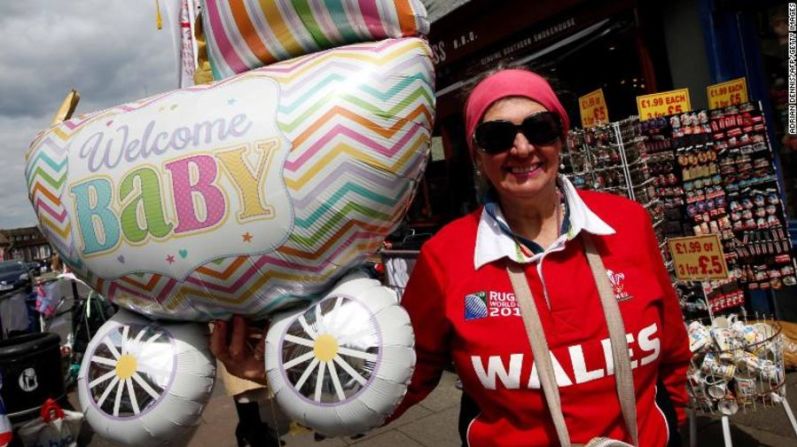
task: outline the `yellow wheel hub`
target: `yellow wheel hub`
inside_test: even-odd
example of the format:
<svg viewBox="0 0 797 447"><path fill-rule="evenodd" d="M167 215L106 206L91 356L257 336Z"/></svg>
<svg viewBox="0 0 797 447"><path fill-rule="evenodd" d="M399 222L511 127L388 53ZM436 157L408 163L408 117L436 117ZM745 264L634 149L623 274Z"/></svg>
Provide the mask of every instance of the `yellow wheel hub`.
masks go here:
<svg viewBox="0 0 797 447"><path fill-rule="evenodd" d="M116 367L116 373L119 379L127 379L131 378L137 369L137 361L135 357L129 354L125 354L120 357L117 362Z"/></svg>
<svg viewBox="0 0 797 447"><path fill-rule="evenodd" d="M316 358L321 361L328 362L332 360L337 355L339 347L336 338L328 334L323 334L316 338L314 346L314 351Z"/></svg>

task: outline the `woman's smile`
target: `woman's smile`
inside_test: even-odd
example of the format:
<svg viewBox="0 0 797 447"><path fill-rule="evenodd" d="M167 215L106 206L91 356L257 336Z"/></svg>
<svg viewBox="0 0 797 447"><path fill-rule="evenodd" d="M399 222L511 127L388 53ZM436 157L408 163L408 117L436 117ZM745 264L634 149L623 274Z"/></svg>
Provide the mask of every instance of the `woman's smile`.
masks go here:
<svg viewBox="0 0 797 447"><path fill-rule="evenodd" d="M523 183L527 181L535 178L543 174L542 163L537 163L535 164L529 165L521 167L515 167L505 168L506 172L513 177L516 183Z"/></svg>

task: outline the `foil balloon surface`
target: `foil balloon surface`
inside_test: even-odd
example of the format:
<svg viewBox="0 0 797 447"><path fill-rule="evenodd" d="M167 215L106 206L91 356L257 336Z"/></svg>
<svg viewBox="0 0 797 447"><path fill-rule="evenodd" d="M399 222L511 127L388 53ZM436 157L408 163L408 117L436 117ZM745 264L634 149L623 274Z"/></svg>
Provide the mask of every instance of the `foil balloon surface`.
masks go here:
<svg viewBox="0 0 797 447"><path fill-rule="evenodd" d="M193 433L196 423L210 396L215 378L215 362L207 347L207 326L188 323L159 324L126 311L121 311L100 328L87 347L78 379L78 397L86 419L97 433L107 439L126 445L161 445L168 441L183 439Z"/></svg>
<svg viewBox="0 0 797 447"><path fill-rule="evenodd" d="M211 64L214 79L221 79L282 60L346 44L429 34L429 24L423 4L418 0L309 0L305 1L287 0L203 0L203 26L208 47L208 58Z"/></svg>
<svg viewBox="0 0 797 447"><path fill-rule="evenodd" d="M400 222L412 197L428 156L434 103L433 70L428 45L419 38L402 38L340 47L280 62L211 84L174 91L68 120L39 134L26 155L28 191L42 231L74 273L118 306L152 317L201 321L241 314L258 319L290 305L319 298L346 272L362 263Z"/></svg>
<svg viewBox="0 0 797 447"><path fill-rule="evenodd" d="M267 335L265 363L270 387L283 411L293 419L327 436L352 435L362 433L382 424L404 396L415 366L414 337L409 317L404 309L398 305L396 293L375 280L353 275L345 278L320 301L309 308L276 317Z"/></svg>

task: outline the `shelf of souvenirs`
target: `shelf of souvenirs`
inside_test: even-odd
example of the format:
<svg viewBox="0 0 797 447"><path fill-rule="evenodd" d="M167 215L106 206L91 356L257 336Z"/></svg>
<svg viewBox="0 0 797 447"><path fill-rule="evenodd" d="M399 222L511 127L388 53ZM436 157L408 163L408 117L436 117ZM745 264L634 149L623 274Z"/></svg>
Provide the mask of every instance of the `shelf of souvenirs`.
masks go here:
<svg viewBox="0 0 797 447"><path fill-rule="evenodd" d="M624 165L621 161L614 164L606 165L604 161L597 161L581 167L581 169L576 169L576 167L571 165L574 175L584 175L609 171L614 171L623 170L626 166L632 174L638 173L640 177L649 177L649 168L646 173L647 158L641 157Z"/></svg>
<svg viewBox="0 0 797 447"><path fill-rule="evenodd" d="M720 219L700 222L692 226L692 231L693 235L698 236L717 234L720 240L726 253L726 259L728 254L730 251L726 248L731 246L732 241L736 239L736 235L732 232L730 221L727 216L722 216Z"/></svg>
<svg viewBox="0 0 797 447"><path fill-rule="evenodd" d="M791 243L787 229L782 224L778 223L771 225L764 223L762 226L747 228L741 230L734 228L735 240L733 249L738 250L740 256L745 258L749 257L773 255L779 255L785 253L791 253Z"/></svg>
<svg viewBox="0 0 797 447"><path fill-rule="evenodd" d="M744 230L741 234L726 225L721 228L717 228L713 225L706 226L702 224L694 227L695 235L715 233L719 235L722 242L724 257L732 278L748 290L755 290L778 289L785 286L797 285L797 275L795 275L795 259L791 250L791 243L785 229L781 226Z"/></svg>
<svg viewBox="0 0 797 447"><path fill-rule="evenodd" d="M673 146L671 140L661 135L650 136L646 135L640 135L633 142L634 146L642 153L644 153L650 156L671 153L673 152Z"/></svg>
<svg viewBox="0 0 797 447"><path fill-rule="evenodd" d="M706 299L713 314L733 308L737 307L744 306L745 302L744 290L740 287L739 278L732 276L725 280L720 280L710 281L702 283L703 289Z"/></svg>
<svg viewBox="0 0 797 447"><path fill-rule="evenodd" d="M778 290L785 286L793 286L797 285L797 276L795 276L795 268L793 262L780 265L773 265L769 264L757 265L746 265L743 269L743 273L739 280L740 283L747 287L748 290Z"/></svg>
<svg viewBox="0 0 797 447"><path fill-rule="evenodd" d="M588 175L582 174L580 175L568 175L575 186L583 188L585 187L594 190L603 191L613 193L622 193L627 196L629 187L625 181L607 184L594 180L590 182L583 178ZM650 182L646 180L645 184L631 185L631 189L635 191L635 200L646 207L660 203L659 198L654 194L652 198L643 188L649 186ZM641 191L641 193L636 193L637 191Z"/></svg>

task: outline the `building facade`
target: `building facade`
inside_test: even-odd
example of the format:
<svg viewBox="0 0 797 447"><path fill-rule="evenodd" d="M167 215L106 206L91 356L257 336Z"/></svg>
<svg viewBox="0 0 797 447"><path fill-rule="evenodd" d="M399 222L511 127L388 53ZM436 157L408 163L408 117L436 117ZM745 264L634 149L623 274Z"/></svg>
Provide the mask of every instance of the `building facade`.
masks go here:
<svg viewBox="0 0 797 447"><path fill-rule="evenodd" d="M472 176L473 170L464 134L463 102L468 90L481 75L499 66L518 66L527 67L547 77L557 91L573 123L580 123L578 98L599 88L603 89L611 122L637 114L635 97L682 87L690 90L693 110L707 107L706 89L708 85L742 77L747 79L750 100L761 103L766 114L780 182L794 243L797 239L797 139L785 132L786 5L780 1L704 0L676 0L665 2L650 2L639 0L541 0L530 2L519 0L470 0L439 16L434 15L429 38L437 73L437 115L431 162L410 213L410 226L433 229L475 207L478 201ZM428 0L430 11L442 10L435 0Z"/></svg>
<svg viewBox="0 0 797 447"><path fill-rule="evenodd" d="M16 259L26 261L49 259L53 255L53 250L38 228L34 226L14 229L0 230L0 259L5 260Z"/></svg>

